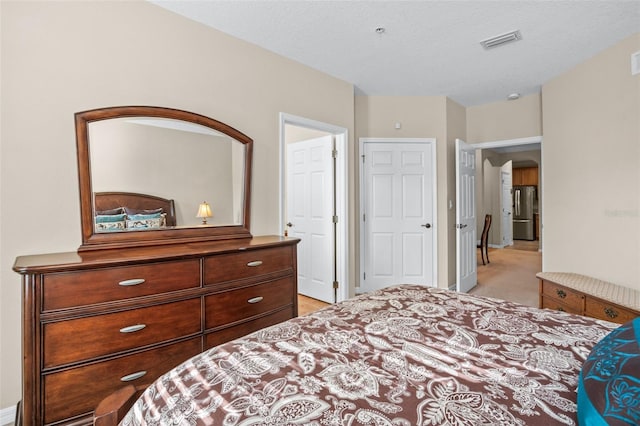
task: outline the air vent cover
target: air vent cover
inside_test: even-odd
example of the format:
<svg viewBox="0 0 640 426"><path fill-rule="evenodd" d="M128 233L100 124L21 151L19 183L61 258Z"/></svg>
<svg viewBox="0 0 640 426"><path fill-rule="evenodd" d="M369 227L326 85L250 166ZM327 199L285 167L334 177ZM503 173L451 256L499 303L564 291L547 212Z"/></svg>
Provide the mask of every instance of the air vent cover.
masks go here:
<svg viewBox="0 0 640 426"><path fill-rule="evenodd" d="M484 49L488 50L489 49L495 48L508 43L520 40L523 38L519 30L515 30L510 32L509 32L496 36L486 39L480 42Z"/></svg>

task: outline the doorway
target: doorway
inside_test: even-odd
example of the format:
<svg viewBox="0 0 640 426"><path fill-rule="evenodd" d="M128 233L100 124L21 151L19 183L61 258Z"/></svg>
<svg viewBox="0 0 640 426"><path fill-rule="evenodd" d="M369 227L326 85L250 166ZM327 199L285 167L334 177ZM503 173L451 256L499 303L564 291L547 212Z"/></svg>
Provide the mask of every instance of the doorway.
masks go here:
<svg viewBox="0 0 640 426"><path fill-rule="evenodd" d="M360 151L362 155L360 187L361 201L360 224L360 286L357 293L369 292L396 283L410 283L435 287L436 279L437 227L435 222L436 210L435 139L403 138L399 139L377 138L360 138Z"/></svg>
<svg viewBox="0 0 640 426"><path fill-rule="evenodd" d="M540 150L540 158L542 158L541 152L543 148L542 139L541 135L536 137L497 141L481 143L470 145L477 150L485 150L490 149L498 152L507 157L510 155L517 156L517 152ZM499 196L501 202L494 218L500 217L500 223L503 219L510 220L507 202L512 198L507 198L505 191L505 182L501 179L496 179L500 186L495 189L496 197ZM513 238L509 233L507 229L502 228L502 223L492 226L493 232L498 232L502 234L497 244L495 238L490 246L501 248L509 245ZM542 169L543 165L540 160L538 164L540 169L540 179L539 184L540 192L542 193L544 183ZM544 212L542 202L542 198L540 198L538 206L539 210L539 223L543 223ZM509 179L505 174L506 170L498 165L495 165L501 178ZM484 176L479 176L478 183L478 188L482 188L484 181ZM543 257L543 241L542 234L540 234L539 246ZM483 217L486 209L481 205L478 210L480 216ZM484 196L487 195L483 193L478 197L484 200L481 202L485 204ZM482 156L478 154L479 165L483 162Z"/></svg>
<svg viewBox="0 0 640 426"><path fill-rule="evenodd" d="M348 228L347 205L348 199L347 174L347 151L348 129L285 113L280 113L280 234L294 236L302 227L306 228L299 233L301 241L298 247L298 280L300 293L330 303L341 301L348 297L347 266L347 244ZM294 168L290 167L304 155L308 155L306 161L312 161L311 156L321 155L323 165L313 173L305 173L306 181L296 181L291 173ZM291 215L296 204L298 205L297 214L303 209L306 225L298 227ZM321 205L322 217L311 219L310 206L312 202L316 206ZM321 229L321 238L312 230ZM314 196L306 200L300 197L305 195ZM291 144L296 144L300 149L292 149ZM317 191L312 191L310 185L314 185Z"/></svg>

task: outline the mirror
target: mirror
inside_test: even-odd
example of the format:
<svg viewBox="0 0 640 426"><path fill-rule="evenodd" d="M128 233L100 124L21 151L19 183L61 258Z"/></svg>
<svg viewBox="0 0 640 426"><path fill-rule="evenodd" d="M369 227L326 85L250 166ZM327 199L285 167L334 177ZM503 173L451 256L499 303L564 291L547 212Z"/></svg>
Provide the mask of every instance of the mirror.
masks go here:
<svg viewBox="0 0 640 426"><path fill-rule="evenodd" d="M249 226L252 141L249 137L221 122L195 113L160 107L112 107L76 113L76 126L83 242L80 250L250 237Z"/></svg>

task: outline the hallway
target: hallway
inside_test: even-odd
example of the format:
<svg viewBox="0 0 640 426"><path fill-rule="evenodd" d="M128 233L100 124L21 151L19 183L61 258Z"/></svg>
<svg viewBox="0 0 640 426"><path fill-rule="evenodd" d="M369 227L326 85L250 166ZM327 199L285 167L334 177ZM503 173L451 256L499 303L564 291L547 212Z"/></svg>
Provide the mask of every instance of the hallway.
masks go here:
<svg viewBox="0 0 640 426"><path fill-rule="evenodd" d="M516 248L494 249L489 248L489 258L491 263L483 266L481 261L478 262L477 271L478 284L469 293L473 294L498 298L521 303L533 307L538 307L538 280L535 274L541 271L542 265L541 253L536 248L538 241L534 244L527 242L517 242Z"/></svg>

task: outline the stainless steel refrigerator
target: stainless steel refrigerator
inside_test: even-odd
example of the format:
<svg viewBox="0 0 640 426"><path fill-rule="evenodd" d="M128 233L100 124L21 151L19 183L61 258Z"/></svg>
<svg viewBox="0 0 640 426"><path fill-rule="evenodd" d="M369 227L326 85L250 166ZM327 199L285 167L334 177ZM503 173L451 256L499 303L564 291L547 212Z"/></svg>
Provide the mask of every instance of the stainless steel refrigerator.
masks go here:
<svg viewBox="0 0 640 426"><path fill-rule="evenodd" d="M534 204L536 197L536 186L513 186L513 238L520 240L534 240Z"/></svg>

